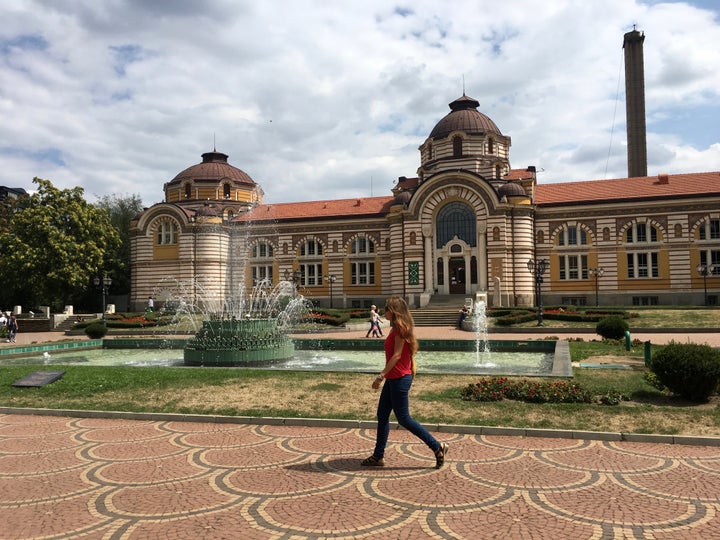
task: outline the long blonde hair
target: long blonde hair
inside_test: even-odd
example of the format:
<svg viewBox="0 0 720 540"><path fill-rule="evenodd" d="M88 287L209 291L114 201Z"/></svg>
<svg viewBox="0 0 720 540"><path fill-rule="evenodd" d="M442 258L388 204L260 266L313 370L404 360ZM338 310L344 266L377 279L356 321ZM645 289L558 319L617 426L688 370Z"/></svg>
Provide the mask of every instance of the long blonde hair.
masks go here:
<svg viewBox="0 0 720 540"><path fill-rule="evenodd" d="M403 298L398 296L390 296L386 302L386 310L390 310L392 314L390 321L391 325L398 333L401 337L409 343L410 347L411 355L414 359L415 354L419 348L417 339L414 332L414 320L410 312L407 304Z"/></svg>

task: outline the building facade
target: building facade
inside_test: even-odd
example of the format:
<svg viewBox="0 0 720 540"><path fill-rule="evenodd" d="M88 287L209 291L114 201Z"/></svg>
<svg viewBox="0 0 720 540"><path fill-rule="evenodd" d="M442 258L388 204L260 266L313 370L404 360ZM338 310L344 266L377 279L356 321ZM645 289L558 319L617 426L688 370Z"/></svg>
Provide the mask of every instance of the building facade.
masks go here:
<svg viewBox="0 0 720 540"><path fill-rule="evenodd" d="M491 306L534 306L539 288L544 304L609 305L688 305L718 302L720 287L720 172L538 184L534 166L513 170L510 163L511 140L480 110L476 100L464 95L449 104L450 112L440 120L420 147L420 165L414 178L400 176L389 196L263 205L261 187L246 173L228 163L228 155L215 151L203 154L203 161L180 173L164 186L165 200L140 213L132 223L132 277L131 308L141 309L151 293L162 306L164 291L180 286L193 301L217 301L248 293L257 282L295 281L300 293L322 305L338 307L364 307L382 302L389 295L403 295L413 307L423 307L441 299L483 298ZM547 268L539 285L531 263L546 260Z"/></svg>

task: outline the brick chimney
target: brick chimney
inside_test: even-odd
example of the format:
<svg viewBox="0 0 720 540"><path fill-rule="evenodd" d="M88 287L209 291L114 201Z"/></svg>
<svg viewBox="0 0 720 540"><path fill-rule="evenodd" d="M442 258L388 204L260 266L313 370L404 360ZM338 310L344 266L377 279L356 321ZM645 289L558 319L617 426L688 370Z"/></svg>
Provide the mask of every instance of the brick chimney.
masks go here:
<svg viewBox="0 0 720 540"><path fill-rule="evenodd" d="M646 130L643 46L645 35L635 29L625 34L623 43L625 66L627 145L628 171L628 177L647 177L647 153Z"/></svg>

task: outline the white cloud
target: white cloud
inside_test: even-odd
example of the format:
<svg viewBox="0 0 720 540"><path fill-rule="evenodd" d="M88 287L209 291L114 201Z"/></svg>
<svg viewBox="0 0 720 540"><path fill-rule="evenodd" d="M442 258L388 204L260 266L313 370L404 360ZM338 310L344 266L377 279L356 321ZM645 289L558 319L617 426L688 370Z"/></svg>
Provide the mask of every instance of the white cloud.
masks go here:
<svg viewBox="0 0 720 540"><path fill-rule="evenodd" d="M163 200L162 186L214 145L263 187L268 203L371 195L388 194L397 176L413 176L419 164L418 146L448 110L447 104L462 94L462 85L513 142L511 160L514 167L539 166L543 182L624 176L626 171L622 69L622 35L636 23L645 32L649 173L718 170L718 130L699 138L689 122L667 121L718 101L720 65L718 12L701 9L701 2L661 3L621 0L594 2L549 1L540 10L533 0L505 3L468 0L446 4L423 0L393 5L378 0L338 2L303 0L273 2L80 0L59 3L42 0L18 0L0 4L0 78L0 113L0 184L29 189L33 175L48 178L58 187L83 186L88 194L139 193L146 205Z"/></svg>

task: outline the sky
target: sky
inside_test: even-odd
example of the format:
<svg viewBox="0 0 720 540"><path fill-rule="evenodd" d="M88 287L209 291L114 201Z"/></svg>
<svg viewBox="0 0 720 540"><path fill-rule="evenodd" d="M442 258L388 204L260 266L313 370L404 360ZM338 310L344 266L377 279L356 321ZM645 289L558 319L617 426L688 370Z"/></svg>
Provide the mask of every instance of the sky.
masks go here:
<svg viewBox="0 0 720 540"><path fill-rule="evenodd" d="M89 202L105 195L139 195L146 207L163 201L163 185L214 148L229 155L229 162L249 174L264 190L264 203L274 203L389 195L399 176L415 177L420 163L419 147L462 92L480 101L480 109L512 140L511 167L537 166L539 183L627 177L622 35L635 27L644 33L648 174L720 171L720 4L715 0L670 1L636 0L451 0L382 1L378 0L2 0L0 16L0 185L34 190L33 177L48 179L61 190L81 185Z"/></svg>

